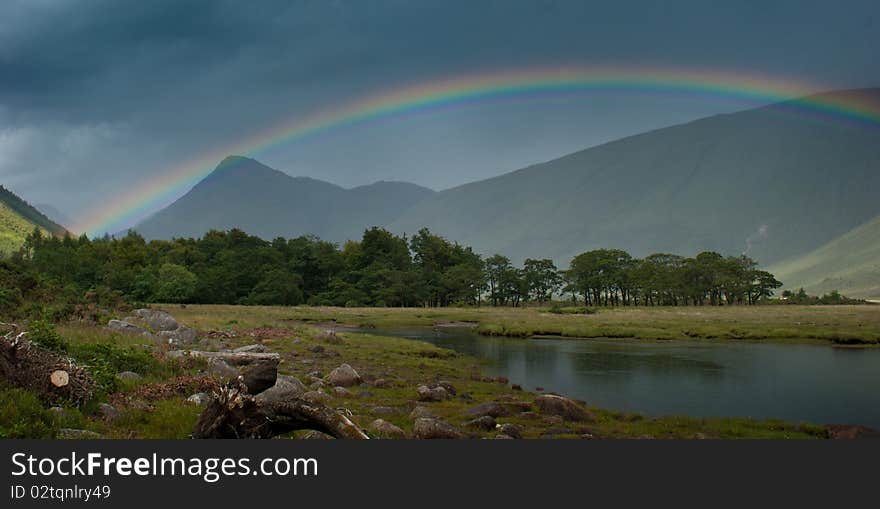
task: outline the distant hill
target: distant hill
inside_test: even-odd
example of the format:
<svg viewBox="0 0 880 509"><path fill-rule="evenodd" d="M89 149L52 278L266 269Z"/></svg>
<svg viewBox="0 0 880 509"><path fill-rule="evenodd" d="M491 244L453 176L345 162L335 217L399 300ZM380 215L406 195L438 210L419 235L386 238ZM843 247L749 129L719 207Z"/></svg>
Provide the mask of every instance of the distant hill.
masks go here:
<svg viewBox="0 0 880 509"><path fill-rule="evenodd" d="M325 239L340 242L353 238L359 238L366 228L390 223L413 205L433 194L432 190L409 183L385 182L349 189L311 178L293 177L248 158L233 156L223 160L212 173L177 201L133 228L147 238L199 237L211 229L225 229L238 228L267 239L313 234Z"/></svg>
<svg viewBox="0 0 880 509"><path fill-rule="evenodd" d="M880 215L864 225L858 227L811 252L773 266L769 268L784 284L787 289L795 290L802 287L811 295L821 295L836 289L846 296L864 298L880 298Z"/></svg>
<svg viewBox="0 0 880 509"><path fill-rule="evenodd" d="M477 248L482 253L504 253L516 259L551 256L565 266L576 253L600 247L623 248L640 257L656 251L689 254L712 249L728 255L746 252L766 265L810 251L880 214L880 129L791 113L789 103L712 117L619 140L507 174L443 191L420 203L390 225L392 231L410 233L426 225L435 232ZM857 95L880 105L880 89L826 93L830 96Z"/></svg>
<svg viewBox="0 0 880 509"><path fill-rule="evenodd" d="M47 218L44 214L4 187L0 185L0 254L8 254L19 249L28 235L33 232L35 227L39 227L47 234L62 235L66 233L65 229Z"/></svg>
<svg viewBox="0 0 880 509"><path fill-rule="evenodd" d="M436 193L413 184L386 182L350 189L309 178L295 178L247 158L229 157L187 194L135 228L148 238L203 235L208 229L240 228L266 238L312 234L337 242L360 237L363 229L376 225L409 235L424 227L487 254L504 253L518 262L527 257L552 257L563 267L578 253L595 248L622 248L639 257L656 252L691 254L710 249L725 254L747 253L766 266L807 253L880 215L880 127L790 112L795 104L783 103L731 114L719 115L622 139L513 172ZM880 88L824 94L829 99L854 96L880 105Z"/></svg>
<svg viewBox="0 0 880 509"><path fill-rule="evenodd" d="M67 227L75 222L71 218L71 217L61 211L56 206L49 204L42 203L34 205L34 207L44 214L49 219L55 223L64 227Z"/></svg>

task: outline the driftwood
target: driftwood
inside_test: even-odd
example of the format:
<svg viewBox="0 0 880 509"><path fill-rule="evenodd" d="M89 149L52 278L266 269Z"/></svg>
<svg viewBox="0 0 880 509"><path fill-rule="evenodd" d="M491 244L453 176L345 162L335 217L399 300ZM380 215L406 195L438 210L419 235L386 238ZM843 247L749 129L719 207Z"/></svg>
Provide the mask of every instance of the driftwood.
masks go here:
<svg viewBox="0 0 880 509"><path fill-rule="evenodd" d="M257 439L267 439L293 431L305 429L316 430L339 439L368 439L367 435L342 413L318 403L312 403L296 397L282 401L258 402L254 396L247 393L244 387L232 385L224 388L208 405L201 415L192 434L192 438L203 439L234 438Z"/></svg>
<svg viewBox="0 0 880 509"><path fill-rule="evenodd" d="M18 327L10 324L2 324L14 330L0 337L0 377L8 381L15 386L34 391L43 399L49 402L69 401L78 404L86 403L94 396L96 384L83 367L76 366L73 360L41 347L26 338L27 333L19 331Z"/></svg>
<svg viewBox="0 0 880 509"><path fill-rule="evenodd" d="M168 355L172 356L189 357L208 360L213 359L218 359L223 361L232 366L238 366L247 365L260 362L273 361L277 364L281 356L277 353L234 352L215 352L191 350L170 351Z"/></svg>

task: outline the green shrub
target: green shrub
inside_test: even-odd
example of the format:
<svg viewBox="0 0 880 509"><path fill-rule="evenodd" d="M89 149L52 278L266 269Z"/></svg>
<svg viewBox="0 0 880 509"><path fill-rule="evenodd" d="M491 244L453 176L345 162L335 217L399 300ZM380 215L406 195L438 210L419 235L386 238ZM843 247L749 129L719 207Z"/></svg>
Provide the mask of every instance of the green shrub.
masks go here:
<svg viewBox="0 0 880 509"><path fill-rule="evenodd" d="M591 308L583 307L563 307L558 304L554 304L548 310L549 313L558 314L582 314L586 315L595 314L596 310Z"/></svg>
<svg viewBox="0 0 880 509"><path fill-rule="evenodd" d="M57 332L53 324L46 320L33 320L28 327L28 339L38 344L42 347L60 353L66 353L69 347L67 343Z"/></svg>
<svg viewBox="0 0 880 509"><path fill-rule="evenodd" d="M118 345L114 342L103 342L101 343L86 343L72 346L69 353L81 364L86 366L90 373L103 390L110 394L118 389L117 373L124 371L132 371L143 375L161 370L161 363L147 351L139 347Z"/></svg>
<svg viewBox="0 0 880 509"><path fill-rule="evenodd" d="M0 439L19 438L28 438L39 439L54 438L58 430L58 425L50 412L44 408L36 395L29 391L16 388L0 388Z"/></svg>

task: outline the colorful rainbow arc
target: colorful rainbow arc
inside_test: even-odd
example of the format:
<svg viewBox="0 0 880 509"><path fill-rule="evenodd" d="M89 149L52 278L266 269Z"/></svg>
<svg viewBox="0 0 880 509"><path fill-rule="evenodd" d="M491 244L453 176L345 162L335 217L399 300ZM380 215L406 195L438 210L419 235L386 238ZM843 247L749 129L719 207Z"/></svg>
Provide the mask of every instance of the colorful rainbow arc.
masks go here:
<svg viewBox="0 0 880 509"><path fill-rule="evenodd" d="M110 201L104 203L75 227L75 231L101 234L130 223L185 192L210 173L220 160L230 154L253 155L270 148L350 125L449 105L476 103L497 98L526 96L537 93L560 93L608 91L705 96L752 105L786 102L786 109L841 118L874 126L880 125L880 105L856 98L833 99L820 95L808 96L818 89L809 84L734 73L672 69L640 68L635 69L554 67L471 75L426 83L368 96L343 106L286 122L230 145L226 145L181 164Z"/></svg>

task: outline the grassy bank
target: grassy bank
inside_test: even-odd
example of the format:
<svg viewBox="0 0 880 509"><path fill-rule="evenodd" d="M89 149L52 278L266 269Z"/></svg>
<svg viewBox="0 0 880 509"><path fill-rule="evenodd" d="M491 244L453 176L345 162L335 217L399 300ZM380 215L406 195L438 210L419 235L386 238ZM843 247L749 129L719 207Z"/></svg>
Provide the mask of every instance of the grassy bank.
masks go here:
<svg viewBox="0 0 880 509"><path fill-rule="evenodd" d="M414 420L410 413L417 406L424 406L434 415L457 427L464 435L475 438L492 437L498 432L469 428L468 409L482 403L497 402L516 410L496 421L518 425L524 438L825 438L829 430L821 426L739 418L695 418L680 416L653 418L586 405L595 418L588 422L569 422L540 412L533 403L537 394L521 390L503 380L491 380L482 375L483 361L421 342L369 334L341 333L342 343L329 343L320 337L323 329L303 320L330 321L332 310L200 306L166 307L180 322L199 329L229 331L215 339L206 339L200 348L223 349L259 342L282 355L279 372L297 377L308 385L316 371L323 375L343 363L351 364L365 380L385 379L386 383L353 387L339 394L328 386L322 388L329 406L349 410L354 421L364 428L381 418L402 428L408 435L412 433ZM59 428L76 428L115 438L187 438L202 408L185 401L189 395L204 389L203 364L176 365L161 354L166 348L141 337L112 334L99 327L76 325L58 329L72 352L102 352L104 367L112 373L120 371L119 352L134 348L149 352L150 358L140 358L142 379L117 383L100 400L111 403L119 413L112 418L101 412L96 402L83 409L65 408L62 416L47 414L47 410L21 391L4 389L0 417L8 403L10 419L20 418L23 400L29 410L28 421L47 427L43 436L57 436ZM337 323L348 322L358 325L399 326L481 318L485 310L405 311L338 310ZM443 402L417 402L417 386L439 381L449 382L456 388L456 396Z"/></svg>
<svg viewBox="0 0 880 509"><path fill-rule="evenodd" d="M577 338L627 338L673 340L759 340L836 343L841 344L876 345L880 340L880 306L781 306L685 307L600 309L590 314L575 314L551 312L549 308L366 308L193 306L173 311L200 328L283 326L299 323L308 324L333 324L359 327L396 328L437 325L446 322L474 322L479 333L489 335L526 337L537 335L548 335Z"/></svg>

